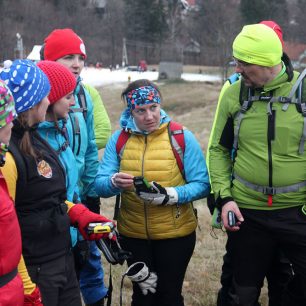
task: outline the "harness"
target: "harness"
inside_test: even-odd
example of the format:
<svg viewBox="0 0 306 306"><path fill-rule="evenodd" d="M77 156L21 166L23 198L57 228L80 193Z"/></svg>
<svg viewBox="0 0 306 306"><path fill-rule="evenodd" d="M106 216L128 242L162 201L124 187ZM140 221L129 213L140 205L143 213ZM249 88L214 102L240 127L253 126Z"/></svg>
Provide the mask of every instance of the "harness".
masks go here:
<svg viewBox="0 0 306 306"><path fill-rule="evenodd" d="M69 113L69 117L70 117L73 130L73 134L79 138L78 147L76 154L77 155L79 154L81 145L81 138L80 125L79 120L77 116L73 116L70 114L82 112L85 122L87 118L87 110L88 112L87 106L87 102L84 88L82 84L82 82L79 87L79 91L77 94L77 96L80 107L72 108L70 108ZM73 136L72 143L72 151L75 152L75 140Z"/></svg>
<svg viewBox="0 0 306 306"><path fill-rule="evenodd" d="M183 161L184 156L185 148L184 129L182 125L176 122L172 121L170 121L167 128L172 149L182 176L185 178L184 166ZM116 145L116 152L120 159L122 158L126 143L131 135L131 133L123 129L119 135Z"/></svg>
<svg viewBox="0 0 306 306"><path fill-rule="evenodd" d="M288 96L273 97L273 92L271 91L268 96L254 96L254 89L247 88L242 79L241 83L240 96L240 101L241 107L233 119L238 121L234 129L233 152L233 161L235 161L238 149L238 142L241 125L246 113L252 106L253 102L258 101L267 102L267 114L271 120L268 120L268 140L271 141L274 135L270 132L269 125L274 123L272 119L273 116L272 103L283 103L282 111L287 111L289 104L295 104L297 110L303 117L303 130L299 145L298 153L301 155L304 154L304 146L306 138L306 68L299 76L293 86ZM301 188L306 186L306 181L287 186L274 187L272 183L272 175L269 179L269 185L266 186L254 184L237 175L237 174L233 172L232 177L247 187L255 191L268 195L268 206L272 206L272 196L281 193L288 193L297 191ZM269 143L268 145L268 151L269 149ZM272 171L272 165L271 167L271 173Z"/></svg>

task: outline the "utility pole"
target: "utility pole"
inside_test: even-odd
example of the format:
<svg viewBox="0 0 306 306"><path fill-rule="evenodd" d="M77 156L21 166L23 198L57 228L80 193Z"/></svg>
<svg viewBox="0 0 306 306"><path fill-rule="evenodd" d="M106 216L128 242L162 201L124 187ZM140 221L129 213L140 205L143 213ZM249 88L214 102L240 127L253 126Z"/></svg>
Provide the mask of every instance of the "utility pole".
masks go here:
<svg viewBox="0 0 306 306"><path fill-rule="evenodd" d="M126 38L123 38L123 45L122 60L122 67L124 67L128 65L128 58L126 44Z"/></svg>
<svg viewBox="0 0 306 306"><path fill-rule="evenodd" d="M21 35L18 33L16 33L17 43L15 50L15 57L19 59L23 59L24 57L23 50L24 52L23 47L23 41Z"/></svg>

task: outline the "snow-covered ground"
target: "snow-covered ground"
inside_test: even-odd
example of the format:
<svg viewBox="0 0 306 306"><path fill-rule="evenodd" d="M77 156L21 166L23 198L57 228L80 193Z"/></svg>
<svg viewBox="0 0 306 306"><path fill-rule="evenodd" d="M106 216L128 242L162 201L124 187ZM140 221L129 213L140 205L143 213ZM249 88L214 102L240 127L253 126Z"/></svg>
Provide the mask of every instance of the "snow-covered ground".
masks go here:
<svg viewBox="0 0 306 306"><path fill-rule="evenodd" d="M130 81L134 81L138 79L148 79L154 81L158 79L158 72L149 71L145 72L141 72L120 70L115 70L111 71L108 69L99 69L88 67L90 68L84 68L81 75L85 83L87 83L93 86L100 86L123 82L127 82L130 77ZM181 78L187 81L210 81L212 82L221 81L220 76L214 75L199 74L183 73Z"/></svg>

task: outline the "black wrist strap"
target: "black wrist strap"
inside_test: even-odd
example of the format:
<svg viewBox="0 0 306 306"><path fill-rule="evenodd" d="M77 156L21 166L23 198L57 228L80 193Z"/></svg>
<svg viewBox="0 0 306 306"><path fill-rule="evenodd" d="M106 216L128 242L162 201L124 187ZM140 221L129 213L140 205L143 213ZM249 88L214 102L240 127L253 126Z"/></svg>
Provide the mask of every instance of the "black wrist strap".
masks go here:
<svg viewBox="0 0 306 306"><path fill-rule="evenodd" d="M216 200L216 207L221 211L223 206L227 203L231 201L235 201L234 200L232 197L228 197L222 198L219 196Z"/></svg>

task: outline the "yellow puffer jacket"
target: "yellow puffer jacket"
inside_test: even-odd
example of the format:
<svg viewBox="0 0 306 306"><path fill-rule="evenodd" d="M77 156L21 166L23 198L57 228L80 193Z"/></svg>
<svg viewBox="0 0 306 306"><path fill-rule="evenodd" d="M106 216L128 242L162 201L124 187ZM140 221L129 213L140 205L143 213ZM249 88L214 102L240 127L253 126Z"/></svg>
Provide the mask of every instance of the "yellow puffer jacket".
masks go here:
<svg viewBox="0 0 306 306"><path fill-rule="evenodd" d="M128 237L154 240L181 237L185 236L193 232L198 224L194 213L192 204L188 203L181 205L158 206L150 204L145 204L144 201L137 197L134 191L127 191L122 193L122 198L120 212L118 219L118 229L120 233ZM146 136L133 134L128 140L125 147L121 161L120 171L131 174L135 176L143 175L149 181L155 181L165 187L171 187L183 185L185 182L178 167L170 142L167 128L167 124L162 124L158 130Z"/></svg>

